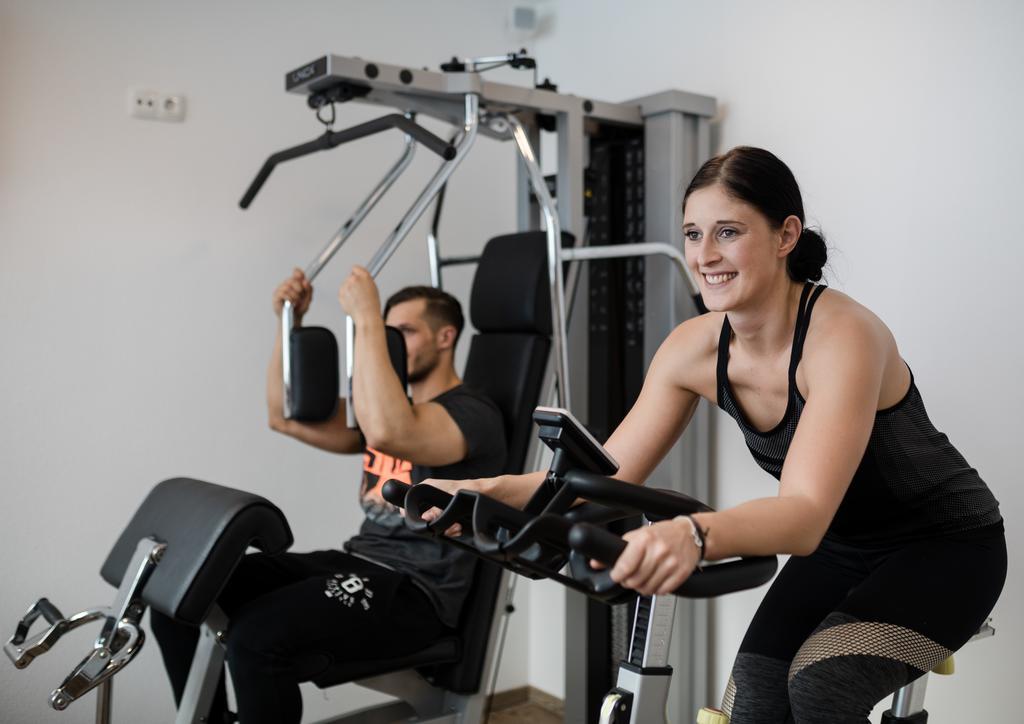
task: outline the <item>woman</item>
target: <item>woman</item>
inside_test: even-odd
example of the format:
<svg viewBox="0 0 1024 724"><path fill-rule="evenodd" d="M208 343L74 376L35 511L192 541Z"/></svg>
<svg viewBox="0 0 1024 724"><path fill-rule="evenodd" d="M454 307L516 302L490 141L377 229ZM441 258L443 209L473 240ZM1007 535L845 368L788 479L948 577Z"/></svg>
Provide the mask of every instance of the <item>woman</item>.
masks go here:
<svg viewBox="0 0 1024 724"><path fill-rule="evenodd" d="M789 168L768 151L741 146L704 164L683 197L685 254L710 313L684 322L667 338L653 360L638 401L605 445L621 466L617 477L642 484L681 434L702 396L735 418L758 465L780 480L777 496L753 500L729 509L656 523L626 534L628 545L611 573L614 580L645 595L673 591L701 563L740 555L791 554L751 622L733 667L723 706L734 724L865 722L875 703L939 663L969 639L996 603L1006 574L1006 551L998 503L979 476L928 419L921 396L889 330L872 312L845 295L818 285L827 253L822 236L806 227L800 190ZM478 489L514 505L523 505L544 476L539 474L470 481L431 481L441 487Z"/></svg>

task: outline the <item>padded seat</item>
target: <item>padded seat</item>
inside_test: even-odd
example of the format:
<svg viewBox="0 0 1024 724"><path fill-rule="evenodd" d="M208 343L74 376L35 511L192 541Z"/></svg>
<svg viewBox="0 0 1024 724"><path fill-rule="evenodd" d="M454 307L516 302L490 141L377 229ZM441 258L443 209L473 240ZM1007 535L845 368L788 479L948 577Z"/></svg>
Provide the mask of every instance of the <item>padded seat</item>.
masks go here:
<svg viewBox="0 0 1024 724"><path fill-rule="evenodd" d="M320 688L327 688L335 685L404 669L418 668L423 666L457 662L461 656L461 640L459 636L453 635L439 640L427 648L402 657L379 660L367 660L339 662L330 666L321 674L313 678L313 683Z"/></svg>
<svg viewBox="0 0 1024 724"><path fill-rule="evenodd" d="M159 564L144 588L142 598L150 607L181 622L198 625L203 622L232 572L250 545L270 554L285 551L294 541L284 514L265 498L247 492L188 478L174 478L159 483L152 489L120 536L101 568L101 576L114 587L120 586L139 541L148 538L167 544Z"/></svg>

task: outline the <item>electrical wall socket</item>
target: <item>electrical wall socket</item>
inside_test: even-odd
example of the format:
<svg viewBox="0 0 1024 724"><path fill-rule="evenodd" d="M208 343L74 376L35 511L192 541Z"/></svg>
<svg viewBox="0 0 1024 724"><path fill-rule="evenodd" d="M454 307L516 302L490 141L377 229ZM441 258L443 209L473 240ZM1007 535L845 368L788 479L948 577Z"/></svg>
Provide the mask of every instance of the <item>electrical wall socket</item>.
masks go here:
<svg viewBox="0 0 1024 724"><path fill-rule="evenodd" d="M179 93L167 93L142 89L130 89L127 96L129 113L132 117L149 120L156 120L172 122L183 122L185 118L186 103L184 95Z"/></svg>

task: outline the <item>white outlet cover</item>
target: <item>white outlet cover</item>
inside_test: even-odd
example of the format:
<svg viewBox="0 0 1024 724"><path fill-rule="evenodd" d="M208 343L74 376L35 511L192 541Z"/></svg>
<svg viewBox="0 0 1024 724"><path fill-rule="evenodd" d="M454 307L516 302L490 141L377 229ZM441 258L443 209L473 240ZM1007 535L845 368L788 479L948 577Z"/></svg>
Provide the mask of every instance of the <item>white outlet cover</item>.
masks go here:
<svg viewBox="0 0 1024 724"><path fill-rule="evenodd" d="M148 89L134 88L127 92L127 104L129 116L146 120L157 120L171 122L183 122L186 114L186 100L183 93L166 93Z"/></svg>

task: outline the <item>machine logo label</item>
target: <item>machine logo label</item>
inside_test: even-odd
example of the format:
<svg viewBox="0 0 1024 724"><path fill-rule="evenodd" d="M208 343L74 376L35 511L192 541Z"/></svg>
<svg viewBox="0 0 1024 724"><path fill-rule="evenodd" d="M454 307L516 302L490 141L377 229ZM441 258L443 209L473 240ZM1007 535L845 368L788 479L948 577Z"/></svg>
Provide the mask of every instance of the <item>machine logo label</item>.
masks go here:
<svg viewBox="0 0 1024 724"><path fill-rule="evenodd" d="M293 72L292 76L293 82L300 82L309 78L316 72L316 67L315 63Z"/></svg>

